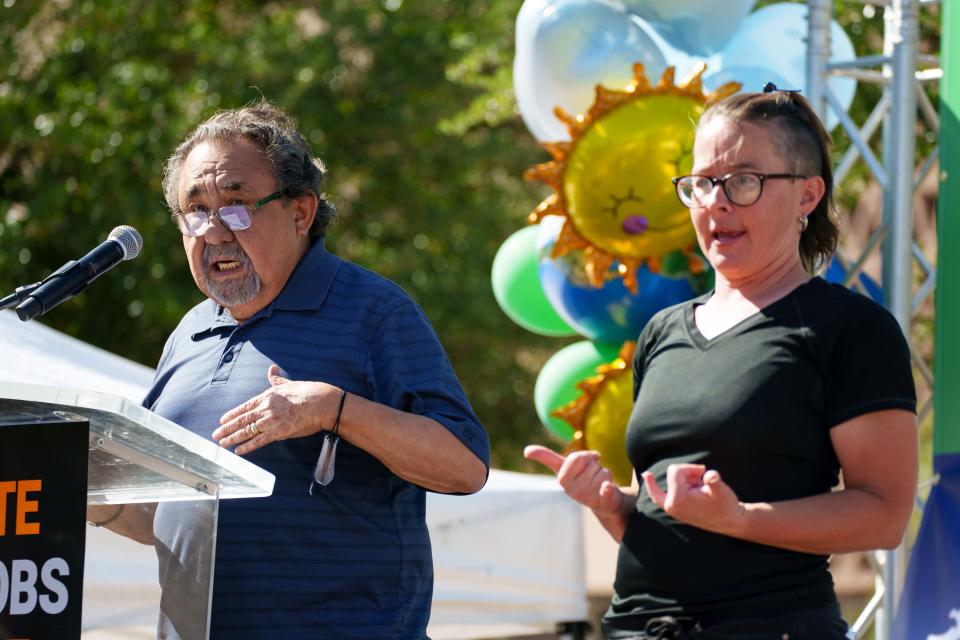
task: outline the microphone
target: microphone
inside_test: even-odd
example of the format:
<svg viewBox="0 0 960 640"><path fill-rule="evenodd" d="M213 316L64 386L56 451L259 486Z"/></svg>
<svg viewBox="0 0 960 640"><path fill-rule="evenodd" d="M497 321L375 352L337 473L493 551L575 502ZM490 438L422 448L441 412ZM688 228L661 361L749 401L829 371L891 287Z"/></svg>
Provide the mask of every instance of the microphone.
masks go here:
<svg viewBox="0 0 960 640"><path fill-rule="evenodd" d="M86 289L96 278L122 261L133 259L139 255L143 245L142 237L136 229L124 224L113 229L106 240L79 260L68 262L49 276L31 291L16 309L18 316L23 322L46 313L58 304L71 298Z"/></svg>

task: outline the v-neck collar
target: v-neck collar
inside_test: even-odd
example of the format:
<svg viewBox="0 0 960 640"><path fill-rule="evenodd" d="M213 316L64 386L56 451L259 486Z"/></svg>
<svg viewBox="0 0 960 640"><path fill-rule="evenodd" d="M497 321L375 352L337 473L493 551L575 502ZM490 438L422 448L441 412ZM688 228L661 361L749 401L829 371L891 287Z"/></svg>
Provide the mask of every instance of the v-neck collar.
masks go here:
<svg viewBox="0 0 960 640"><path fill-rule="evenodd" d="M779 309L792 303L808 287L815 281L820 280L820 277L813 277L798 286L784 296L770 303L708 340L696 325L695 314L696 307L704 304L714 295L715 289L692 301L684 310L684 322L687 333L692 342L701 350L706 350L712 347L746 331L762 321L767 319Z"/></svg>

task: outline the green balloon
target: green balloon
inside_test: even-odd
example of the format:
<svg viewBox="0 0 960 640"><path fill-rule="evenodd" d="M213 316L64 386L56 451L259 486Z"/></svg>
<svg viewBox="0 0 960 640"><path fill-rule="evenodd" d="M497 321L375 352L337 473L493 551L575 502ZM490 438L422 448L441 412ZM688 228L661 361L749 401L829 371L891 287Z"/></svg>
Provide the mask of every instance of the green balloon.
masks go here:
<svg viewBox="0 0 960 640"><path fill-rule="evenodd" d="M529 331L542 335L555 337L570 336L576 333L556 312L543 291L538 274L538 258L535 245L538 233L537 225L523 228L509 236L499 249L493 261L491 278L494 295L502 310L516 323Z"/></svg>
<svg viewBox="0 0 960 640"><path fill-rule="evenodd" d="M535 385L534 396L536 411L542 423L549 431L558 436L566 443L574 436L574 429L566 422L550 415L552 411L579 397L582 392L574 386L579 382L596 374L596 367L609 363L616 359L619 353L620 345L605 344L586 341L582 341L568 345L553 355L544 365L539 374Z"/></svg>

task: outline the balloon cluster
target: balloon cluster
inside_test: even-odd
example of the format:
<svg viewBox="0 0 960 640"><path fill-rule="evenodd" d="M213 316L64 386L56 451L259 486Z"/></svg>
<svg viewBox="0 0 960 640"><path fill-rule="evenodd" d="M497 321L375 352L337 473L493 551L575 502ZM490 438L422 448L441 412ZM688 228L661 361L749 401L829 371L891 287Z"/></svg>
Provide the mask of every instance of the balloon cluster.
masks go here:
<svg viewBox="0 0 960 640"><path fill-rule="evenodd" d="M681 77L703 62L709 70L703 77L704 86L711 91L730 81L739 82L745 91L759 91L768 80L781 88L802 89L806 87L807 4L786 2L767 5L751 13L755 0L525 0L517 17L515 35L514 88L521 115L530 132L540 141L568 140L566 128L553 114L557 105L570 113L583 113L592 101L594 85L623 86L630 80L632 63L642 63L651 77L658 77L668 65L674 67ZM830 22L830 61L854 59L854 48L844 29L835 21ZM856 79L833 77L828 86L845 109L849 107L856 89ZM836 126L835 117L827 126Z"/></svg>
<svg viewBox="0 0 960 640"><path fill-rule="evenodd" d="M541 369L535 388L535 407L544 427L574 448L596 448L619 482L629 482L631 470L625 456L624 433L632 402L632 342L655 312L693 297L712 287L712 273L697 249L688 213L677 201L670 178L690 172L694 126L706 103L740 90L759 91L765 82L799 90L806 86L806 5L790 3L771 4L751 13L755 0L526 0L517 16L514 86L520 113L529 130L551 154L553 160L531 167L526 176L547 183L553 191L529 217L534 225L518 230L503 243L493 263L492 277L494 294L504 313L528 331L558 337L578 334L586 339L559 350ZM852 59L853 47L842 28L831 24L831 58ZM849 78L831 79L831 89L845 108L851 103L857 82Z"/></svg>

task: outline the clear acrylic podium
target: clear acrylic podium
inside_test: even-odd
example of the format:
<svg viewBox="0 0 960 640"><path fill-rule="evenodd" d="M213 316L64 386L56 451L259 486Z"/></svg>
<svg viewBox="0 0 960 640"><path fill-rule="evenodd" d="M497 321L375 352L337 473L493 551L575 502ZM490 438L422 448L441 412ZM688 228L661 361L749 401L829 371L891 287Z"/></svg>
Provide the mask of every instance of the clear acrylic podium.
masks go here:
<svg viewBox="0 0 960 640"><path fill-rule="evenodd" d="M124 398L92 391L0 381L0 452L12 453L3 435L49 422L89 422L87 481L87 506L125 505L124 518L140 517L141 544L102 528L86 526L81 639L93 640L165 638L185 640L206 640L208 633L210 600L216 544L217 507L219 499L263 497L273 493L274 476L255 465ZM186 518L196 524L190 544L189 566L173 559L164 542L164 518ZM44 451L23 451L15 455L44 455Z"/></svg>

